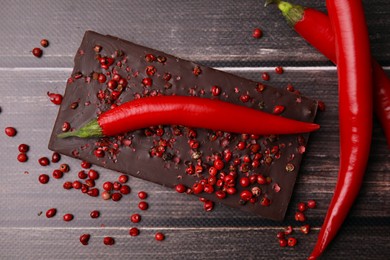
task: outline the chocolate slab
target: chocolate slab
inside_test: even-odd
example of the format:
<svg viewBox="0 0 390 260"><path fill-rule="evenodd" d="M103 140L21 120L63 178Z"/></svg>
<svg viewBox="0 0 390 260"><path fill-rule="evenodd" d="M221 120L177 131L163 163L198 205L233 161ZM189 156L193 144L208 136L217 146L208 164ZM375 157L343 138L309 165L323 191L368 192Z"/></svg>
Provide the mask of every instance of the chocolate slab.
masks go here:
<svg viewBox="0 0 390 260"><path fill-rule="evenodd" d="M117 171L172 188L180 182L189 188L195 183L212 183L207 188L210 193L204 192L197 195L226 205L257 214L263 217L279 221L283 220L292 192L309 135L256 136L245 134L234 134L202 129L189 129L183 126L153 126L128 133L118 137L86 139L74 138L60 139L56 136L63 131L63 123L68 122L72 129L78 128L111 107L136 98L154 95L190 95L208 98L215 98L271 113L276 105L285 107L280 116L308 122L314 121L318 103L299 94L268 86L191 62L111 36L105 36L88 30L76 55L74 69L68 81L64 98L57 117L49 144L49 149ZM266 184L253 183L244 188L238 184L241 177L262 174L267 180ZM214 178L210 178L209 170L217 158L221 158L224 165ZM109 88L106 83L113 78L120 78L116 74L128 81L120 86ZM245 189L257 193L246 203L240 199L240 192ZM235 177L235 182L214 182L229 174ZM224 199L217 198L215 192L220 190L230 192ZM232 118L232 123L249 124L252 122L241 122L239 118ZM98 80L102 73L108 79L101 84ZM213 86L218 86L219 95L212 95ZM145 85L144 78L150 78L152 82L151 86ZM108 57L114 60L106 60L106 66L104 60ZM188 189L188 193L192 193L193 189Z"/></svg>

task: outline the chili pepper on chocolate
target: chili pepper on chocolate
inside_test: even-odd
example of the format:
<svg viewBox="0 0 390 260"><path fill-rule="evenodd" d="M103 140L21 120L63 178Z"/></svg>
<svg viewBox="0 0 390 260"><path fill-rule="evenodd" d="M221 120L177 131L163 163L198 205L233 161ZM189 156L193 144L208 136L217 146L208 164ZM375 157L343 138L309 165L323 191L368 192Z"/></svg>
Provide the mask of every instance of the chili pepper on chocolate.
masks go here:
<svg viewBox="0 0 390 260"><path fill-rule="evenodd" d="M340 136L340 165L336 187L316 244L309 259L317 259L324 251L337 234L348 214L359 192L368 161L371 142L372 128L372 84L371 59L367 25L366 25L363 6L361 1L351 0L326 0L330 21L335 35L336 57L338 71L339 93L339 114Z"/></svg>
<svg viewBox="0 0 390 260"><path fill-rule="evenodd" d="M189 127L202 128L238 133L243 133L264 135L275 134L291 134L309 132L319 129L319 125L313 123L303 122L271 114L261 111L242 106L236 105L226 102L212 99L184 96L157 96L133 100L125 103L117 107L103 113L79 129L75 131L59 134L58 137L63 138L73 136L84 138L106 136L113 136L127 132L152 126L161 125L181 125Z"/></svg>
<svg viewBox="0 0 390 260"><path fill-rule="evenodd" d="M335 36L328 16L322 12L314 9L301 6L278 0L267 0L266 5L273 3L276 3L289 24L299 34L309 43L316 48L330 60L336 64ZM374 110L380 122L386 136L388 146L390 147L390 80L383 68L373 58L371 61L373 70L374 104Z"/></svg>

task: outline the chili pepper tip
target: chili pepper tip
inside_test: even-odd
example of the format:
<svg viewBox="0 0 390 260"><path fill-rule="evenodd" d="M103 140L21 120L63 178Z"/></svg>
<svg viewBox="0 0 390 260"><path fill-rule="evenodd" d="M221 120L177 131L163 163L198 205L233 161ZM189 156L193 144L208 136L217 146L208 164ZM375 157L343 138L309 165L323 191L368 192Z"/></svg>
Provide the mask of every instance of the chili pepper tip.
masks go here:
<svg viewBox="0 0 390 260"><path fill-rule="evenodd" d="M99 137L103 136L102 130L96 119L93 119L79 129L74 131L66 132L57 135L57 137L62 139L64 138L73 137L86 138L95 137Z"/></svg>

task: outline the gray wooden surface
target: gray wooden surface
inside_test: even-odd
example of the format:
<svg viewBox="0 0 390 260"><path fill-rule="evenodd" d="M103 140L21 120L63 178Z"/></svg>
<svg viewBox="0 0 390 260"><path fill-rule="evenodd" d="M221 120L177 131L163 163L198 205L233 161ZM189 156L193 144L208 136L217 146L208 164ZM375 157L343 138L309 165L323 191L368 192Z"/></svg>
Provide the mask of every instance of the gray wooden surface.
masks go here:
<svg viewBox="0 0 390 260"><path fill-rule="evenodd" d="M159 1L155 0L133 1L68 1L3 1L0 10L0 130L12 125L18 129L17 137L11 138L0 134L0 259L86 259L107 258L130 259L305 259L313 247L336 182L338 165L338 126L337 77L335 68L323 57L296 35L285 23L274 7L264 9L261 1L248 0L244 1L223 0L211 1ZM47 143L58 108L48 101L46 91L62 92L73 65L72 60L86 29L114 35L188 59L225 70L251 79L260 80L261 71L271 71L271 84L284 88L289 82L307 96L323 100L327 106L325 112L319 114L317 120L322 129L312 135L285 222L277 223L221 206L210 212L204 212L201 203L194 197L182 195L157 185L131 178L129 183L133 192L117 203L89 197L74 191L67 191L62 188L63 181L75 179L80 167L79 161L63 157L60 163L68 163L72 170L61 181L52 179L48 185L40 185L37 180L39 173L50 173L58 164L44 168L38 165L37 159L42 156L51 156ZM370 161L360 195L340 233L324 255L324 259L387 259L390 253L390 153L379 125L375 122ZM386 0L365 1L373 54L382 65L390 66L390 2ZM318 202L318 208L307 213L313 232L306 236L297 231L298 245L294 248L279 249L275 234L289 224L299 226L293 219L297 202L315 198ZM148 191L150 210L142 212L141 235L135 238L128 235L128 230L132 225L129 220L130 214L138 212L136 193L141 190ZM51 46L45 50L43 59L34 58L29 51L38 44L41 38L49 38ZM30 144L29 161L23 164L17 162L17 146L21 143ZM103 175L97 182L99 187L106 180L115 180L119 174L95 167ZM58 208L58 216L50 220L38 213L52 207ZM325 10L323 0L301 1L295 2ZM92 233L90 245L84 248L77 239L84 233ZM264 30L264 37L258 40L251 38L251 32L256 26ZM111 247L104 246L101 239L105 236L116 237L116 245ZM153 236L156 231L164 232L167 238L163 243L155 241ZM279 76L272 72L275 65L284 65L287 72ZM63 222L61 216L69 212L76 216L70 224ZM103 213L99 219L90 219L89 212L97 208Z"/></svg>

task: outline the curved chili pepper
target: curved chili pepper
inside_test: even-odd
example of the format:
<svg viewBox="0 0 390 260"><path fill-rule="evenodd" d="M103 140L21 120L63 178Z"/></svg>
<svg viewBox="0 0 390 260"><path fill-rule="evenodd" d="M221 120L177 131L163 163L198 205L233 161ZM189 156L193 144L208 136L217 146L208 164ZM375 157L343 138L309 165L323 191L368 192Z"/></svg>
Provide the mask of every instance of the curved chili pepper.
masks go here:
<svg viewBox="0 0 390 260"><path fill-rule="evenodd" d="M309 43L316 48L330 60L336 64L335 36L328 16L322 12L314 9L292 4L288 2L276 0L267 0L266 5L273 3L276 3L289 24ZM390 146L390 79L378 62L373 59L371 61L373 70L374 104L374 109L384 131L389 148Z"/></svg>
<svg viewBox="0 0 390 260"><path fill-rule="evenodd" d="M319 129L319 125L313 123L303 122L282 117L246 107L233 104L217 100L185 96L157 96L133 100L125 103L117 107L102 113L98 118L91 121L78 130L61 134L57 136L61 138L75 136L83 138L105 136L113 136L127 132L152 126L161 125L181 125L189 127L210 129L238 133L243 133L264 135L275 134L291 134L309 132Z"/></svg>
<svg viewBox="0 0 390 260"><path fill-rule="evenodd" d="M362 2L354 0L326 0L327 6L332 27L335 34L339 89L339 113L340 135L340 167L335 191L314 249L309 259L317 259L323 252L338 232L359 192L362 183L368 160L371 142L372 126L372 86L371 59L368 32Z"/></svg>

